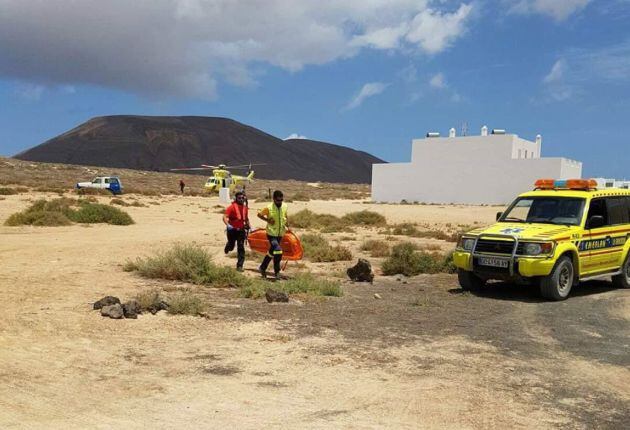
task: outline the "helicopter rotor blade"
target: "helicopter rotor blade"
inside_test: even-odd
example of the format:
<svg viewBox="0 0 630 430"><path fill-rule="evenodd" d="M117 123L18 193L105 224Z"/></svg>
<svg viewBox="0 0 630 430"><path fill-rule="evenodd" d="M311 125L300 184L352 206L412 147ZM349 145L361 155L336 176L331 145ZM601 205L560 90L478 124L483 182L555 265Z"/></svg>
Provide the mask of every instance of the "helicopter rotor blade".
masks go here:
<svg viewBox="0 0 630 430"><path fill-rule="evenodd" d="M251 164L244 165L226 166L226 168L250 168L251 170L251 166L256 166L267 165L267 163L249 163Z"/></svg>
<svg viewBox="0 0 630 430"><path fill-rule="evenodd" d="M195 167L193 168L182 168L168 169L171 171L194 171L203 170L207 170L210 168L206 167Z"/></svg>

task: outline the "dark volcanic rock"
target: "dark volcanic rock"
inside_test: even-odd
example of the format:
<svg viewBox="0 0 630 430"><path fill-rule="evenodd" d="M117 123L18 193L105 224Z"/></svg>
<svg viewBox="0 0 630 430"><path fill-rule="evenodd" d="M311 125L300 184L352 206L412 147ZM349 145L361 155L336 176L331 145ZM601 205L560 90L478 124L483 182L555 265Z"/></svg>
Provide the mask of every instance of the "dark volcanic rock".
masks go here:
<svg viewBox="0 0 630 430"><path fill-rule="evenodd" d="M119 304L115 304L113 305L103 306L101 309L101 315L103 316L107 316L113 319L122 319L124 315L122 306Z"/></svg>
<svg viewBox="0 0 630 430"><path fill-rule="evenodd" d="M104 297L93 304L93 309L95 310L103 308L105 306L107 306L121 303L119 299L119 298L112 296L106 296Z"/></svg>
<svg viewBox="0 0 630 430"><path fill-rule="evenodd" d="M374 276L372 271L370 262L364 259L359 259L356 265L347 269L347 274L352 281L359 282L373 282Z"/></svg>
<svg viewBox="0 0 630 430"><path fill-rule="evenodd" d="M136 319L137 319L137 315L141 313L141 309L139 303L135 300L130 300L122 305L123 311L125 318Z"/></svg>
<svg viewBox="0 0 630 430"><path fill-rule="evenodd" d="M162 301L157 304L148 308L148 311L152 314L154 315L161 310L168 310L169 306L167 302L163 301Z"/></svg>
<svg viewBox="0 0 630 430"><path fill-rule="evenodd" d="M271 303L274 302L288 302L289 298L287 294L283 292L277 291L272 289L268 289L265 295L267 302Z"/></svg>
<svg viewBox="0 0 630 430"><path fill-rule="evenodd" d="M209 117L128 116L122 115L94 118L79 126L15 156L23 160L161 171L186 166L195 167L202 163L212 164L243 165L253 162L265 164L256 167L256 174L259 178L352 183L367 183L371 182L372 164L384 162L368 153L337 145L305 139L283 140L252 127L227 118Z"/></svg>

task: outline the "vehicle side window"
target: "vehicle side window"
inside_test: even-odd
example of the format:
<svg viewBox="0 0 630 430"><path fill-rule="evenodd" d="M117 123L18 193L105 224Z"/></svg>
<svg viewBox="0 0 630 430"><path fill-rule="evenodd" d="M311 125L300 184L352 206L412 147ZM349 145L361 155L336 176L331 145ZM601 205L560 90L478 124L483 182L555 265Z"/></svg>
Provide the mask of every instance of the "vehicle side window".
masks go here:
<svg viewBox="0 0 630 430"><path fill-rule="evenodd" d="M607 207L607 211L609 215L609 225L615 225L626 224L629 222L628 215L628 211L626 203L626 199L622 197L613 197L609 198L606 198Z"/></svg>
<svg viewBox="0 0 630 430"><path fill-rule="evenodd" d="M606 203L605 199L599 198L601 199L595 199L591 200L590 206L589 208L587 220L589 220L592 216L599 215L603 217L604 221L604 225L609 225L607 210Z"/></svg>
<svg viewBox="0 0 630 430"><path fill-rule="evenodd" d="M105 178L104 181L104 183L109 184L110 183L110 179L109 178Z"/></svg>
<svg viewBox="0 0 630 430"><path fill-rule="evenodd" d="M101 183L101 178L97 178L93 180L92 183L97 184Z"/></svg>
<svg viewBox="0 0 630 430"><path fill-rule="evenodd" d="M117 178L111 178L110 181L111 184L118 184L119 182Z"/></svg>

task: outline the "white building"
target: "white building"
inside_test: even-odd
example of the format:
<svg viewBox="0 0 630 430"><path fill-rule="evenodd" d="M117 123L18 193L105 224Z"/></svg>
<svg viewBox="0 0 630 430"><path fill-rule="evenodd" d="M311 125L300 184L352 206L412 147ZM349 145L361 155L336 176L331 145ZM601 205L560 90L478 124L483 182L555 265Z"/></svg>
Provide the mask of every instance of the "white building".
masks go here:
<svg viewBox="0 0 630 430"><path fill-rule="evenodd" d="M535 180L541 178L567 179L581 177L583 163L563 158L541 158L542 137L538 135L534 143L512 134L506 134L504 130L494 130L488 135L488 129L484 125L479 136L455 136L455 130L451 129L448 137L440 138L438 133L427 133L426 139L413 139L412 145L411 163L374 164L372 174L372 200L379 202L400 202L404 200L410 202L488 204L507 204L519 194L533 189Z"/></svg>
<svg viewBox="0 0 630 430"><path fill-rule="evenodd" d="M619 180L607 178L594 178L597 182L599 188L619 188L626 189L630 188L630 180Z"/></svg>

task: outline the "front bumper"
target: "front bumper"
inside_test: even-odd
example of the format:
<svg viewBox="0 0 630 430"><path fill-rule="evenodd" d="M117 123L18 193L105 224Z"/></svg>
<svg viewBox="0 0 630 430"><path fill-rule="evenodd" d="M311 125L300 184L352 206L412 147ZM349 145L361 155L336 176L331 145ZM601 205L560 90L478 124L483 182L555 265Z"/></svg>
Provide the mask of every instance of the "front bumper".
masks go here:
<svg viewBox="0 0 630 430"><path fill-rule="evenodd" d="M455 266L466 271L471 271L486 279L494 279L529 278L549 275L551 272L555 263L555 257L553 253L548 256L527 256L517 255L519 238L513 236L493 235L482 235L483 238L494 238L514 241L513 249L510 254L481 253L476 251L476 242L472 252L458 249L453 253L453 258ZM503 268L486 266L479 264L479 258L487 257L507 261L507 267Z"/></svg>

